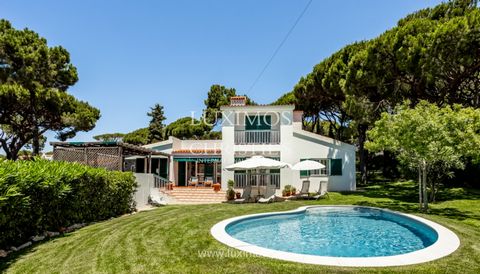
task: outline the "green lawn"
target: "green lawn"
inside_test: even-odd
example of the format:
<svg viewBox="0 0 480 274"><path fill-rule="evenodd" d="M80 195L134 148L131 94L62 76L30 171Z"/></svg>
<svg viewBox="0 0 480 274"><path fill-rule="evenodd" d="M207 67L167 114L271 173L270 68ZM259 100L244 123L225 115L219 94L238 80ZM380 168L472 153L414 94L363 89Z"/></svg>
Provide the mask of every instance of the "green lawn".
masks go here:
<svg viewBox="0 0 480 274"><path fill-rule="evenodd" d="M358 272L445 273L480 273L480 193L459 188L446 190L439 194L441 201L432 205L430 214L417 214L417 197L415 185L410 183L394 183L368 187L365 192L347 193L331 193L330 198L319 201L295 201L262 205L256 204L236 205L230 204L169 206L95 224L58 238L34 246L17 254L0 263L0 272L13 273L210 273L276 273L280 272L299 273L339 272L346 273ZM259 257L201 257L198 251L227 251L232 256L240 253L219 243L210 234L209 230L218 221L231 217L251 213L287 210L310 204L347 204L383 207L416 214L444 225L456 233L461 238L461 247L450 256L428 263L413 266L382 268L343 268L300 264Z"/></svg>

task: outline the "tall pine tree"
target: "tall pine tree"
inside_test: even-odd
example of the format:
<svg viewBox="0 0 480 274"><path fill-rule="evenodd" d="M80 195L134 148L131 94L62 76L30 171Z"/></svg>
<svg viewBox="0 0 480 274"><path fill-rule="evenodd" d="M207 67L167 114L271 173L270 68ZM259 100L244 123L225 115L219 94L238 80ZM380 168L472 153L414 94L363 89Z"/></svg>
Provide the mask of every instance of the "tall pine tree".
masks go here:
<svg viewBox="0 0 480 274"><path fill-rule="evenodd" d="M146 113L151 118L148 129L149 129L149 141L152 142L156 142L165 140L164 135L164 126L165 126L163 122L167 119L164 115L164 113L163 106L157 103L152 107L150 112Z"/></svg>

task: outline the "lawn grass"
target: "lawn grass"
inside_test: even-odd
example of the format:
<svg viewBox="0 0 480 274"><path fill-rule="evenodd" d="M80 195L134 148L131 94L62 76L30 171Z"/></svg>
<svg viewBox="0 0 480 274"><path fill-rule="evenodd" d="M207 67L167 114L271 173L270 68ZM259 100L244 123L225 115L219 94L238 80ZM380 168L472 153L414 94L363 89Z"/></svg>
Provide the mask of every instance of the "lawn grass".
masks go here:
<svg viewBox="0 0 480 274"><path fill-rule="evenodd" d="M95 224L58 238L36 245L0 262L0 272L13 273L277 273L281 272L290 273L393 273L480 273L480 192L460 188L444 190L438 197L443 200L431 205L429 214L418 214L417 190L414 183L389 183L367 187L365 191L352 193L330 193L330 198L318 201L295 201L263 205L255 204L236 205L232 204L198 205L182 205L168 206ZM304 205L323 204L364 205L387 208L404 212L413 213L441 224L452 230L460 237L461 247L451 255L432 262L411 266L380 268L346 268L301 264L254 256L232 257L214 257L202 258L199 252L208 251L223 251L231 255L242 254L216 241L210 234L210 228L216 223L227 218L240 215L261 212L290 210Z"/></svg>

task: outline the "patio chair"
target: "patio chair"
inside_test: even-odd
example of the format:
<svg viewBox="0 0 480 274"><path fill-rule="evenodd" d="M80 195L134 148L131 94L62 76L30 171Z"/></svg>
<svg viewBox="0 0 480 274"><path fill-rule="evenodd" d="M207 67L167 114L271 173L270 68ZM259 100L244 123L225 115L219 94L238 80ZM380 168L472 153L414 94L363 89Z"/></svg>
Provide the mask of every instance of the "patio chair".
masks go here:
<svg viewBox="0 0 480 274"><path fill-rule="evenodd" d="M248 202L251 198L251 193L252 187L250 186L246 186L243 191L242 196L242 198L234 200L234 203L243 203Z"/></svg>
<svg viewBox="0 0 480 274"><path fill-rule="evenodd" d="M325 196L329 197L327 189L328 189L328 182L326 181L321 181L319 185L319 189L315 195L311 198L317 200Z"/></svg>
<svg viewBox="0 0 480 274"><path fill-rule="evenodd" d="M274 185L268 185L266 188L265 194L264 196L266 197L258 199L258 203L267 203L274 202L276 197L275 194L276 190L276 186Z"/></svg>
<svg viewBox="0 0 480 274"><path fill-rule="evenodd" d="M299 193L295 195L295 197L300 198L308 198L309 196L310 181L308 180L304 180L302 183L302 187Z"/></svg>
<svg viewBox="0 0 480 274"><path fill-rule="evenodd" d="M211 177L206 177L205 180L204 184L206 188L207 187L212 187L213 183L213 178Z"/></svg>
<svg viewBox="0 0 480 274"><path fill-rule="evenodd" d="M199 182L197 177L190 177L188 184L188 186L192 186L196 187L197 186Z"/></svg>

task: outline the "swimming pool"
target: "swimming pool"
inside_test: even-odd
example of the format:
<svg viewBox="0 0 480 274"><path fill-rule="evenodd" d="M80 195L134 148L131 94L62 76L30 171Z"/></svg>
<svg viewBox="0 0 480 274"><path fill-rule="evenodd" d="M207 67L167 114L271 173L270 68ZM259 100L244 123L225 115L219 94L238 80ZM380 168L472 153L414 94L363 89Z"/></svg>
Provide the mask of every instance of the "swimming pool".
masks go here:
<svg viewBox="0 0 480 274"><path fill-rule="evenodd" d="M293 211L259 214L237 217L223 221L214 226L211 231L213 236L218 240L228 245L247 252L268 257L306 263L349 266L383 266L413 264L432 260L448 255L459 247L458 237L451 231L435 223L419 217L377 208L352 206L312 206L303 207Z"/></svg>

